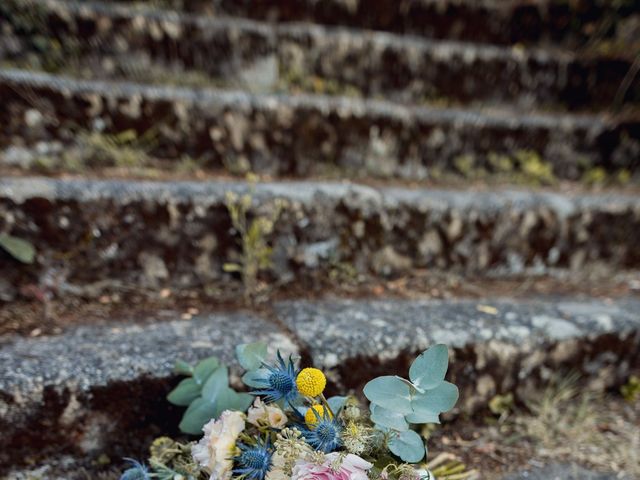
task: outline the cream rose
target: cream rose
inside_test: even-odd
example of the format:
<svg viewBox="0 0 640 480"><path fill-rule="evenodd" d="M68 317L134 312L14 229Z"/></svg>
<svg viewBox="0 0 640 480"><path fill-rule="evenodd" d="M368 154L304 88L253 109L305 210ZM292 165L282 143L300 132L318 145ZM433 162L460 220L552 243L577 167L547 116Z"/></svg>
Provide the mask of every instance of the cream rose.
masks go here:
<svg viewBox="0 0 640 480"><path fill-rule="evenodd" d="M212 420L203 427L204 436L197 444L192 447L192 455L199 465L206 468L210 471L210 480L230 480L233 466L232 459L237 439L240 433L244 430L245 426L244 414L234 411L227 411L222 412L218 420Z"/></svg>

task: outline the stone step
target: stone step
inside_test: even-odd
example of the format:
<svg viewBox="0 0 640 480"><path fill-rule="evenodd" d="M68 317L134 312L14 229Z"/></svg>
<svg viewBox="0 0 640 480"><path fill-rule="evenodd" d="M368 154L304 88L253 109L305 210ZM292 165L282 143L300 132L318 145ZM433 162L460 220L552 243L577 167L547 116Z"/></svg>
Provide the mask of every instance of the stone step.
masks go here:
<svg viewBox="0 0 640 480"><path fill-rule="evenodd" d="M116 324L105 327L80 327L61 336L47 337L36 341L12 337L0 339L0 431L0 470L28 454L62 453L72 451L88 454L109 453L118 458L130 456L134 445L138 447L160 429L165 432L175 431L179 420L179 409L170 407L165 397L178 377L172 372L177 359L192 362L214 355L228 365L235 365L234 345L255 341L265 341L272 348L297 354L297 347L288 334L272 323L249 313L209 314L189 321L174 321L148 325Z"/></svg>
<svg viewBox="0 0 640 480"><path fill-rule="evenodd" d="M448 38L501 44L543 42L561 42L573 46L582 44L589 39L601 35L609 37L614 33L624 29L624 19L637 12L638 4L635 0L622 4L618 2L591 0L579 2L567 2L560 0L546 0L533 2L518 0L431 0L411 1L381 0L325 0L320 2L313 0L165 0L163 4L179 10L216 16L240 16L266 21L284 22L306 21L332 25L340 25L421 35L432 38ZM111 0L126 4L150 4L149 0ZM603 28L610 22L609 28Z"/></svg>
<svg viewBox="0 0 640 480"><path fill-rule="evenodd" d="M236 183L225 182L150 182L30 178L0 179L0 230L32 242L39 254L34 265L20 265L7 254L0 256L0 272L13 286L32 282L64 260L65 281L74 284L115 280L150 286L201 286L213 282L228 284L233 278L222 270L226 262L240 263L257 252L242 253L240 237L232 225L226 201L227 193L248 194L252 204L247 211L248 219L262 218L268 225L262 237L271 248L272 269L260 276L264 281L282 284L324 275L337 265L348 265L353 271L384 277L417 268L488 275L540 274L558 269L609 271L640 268L640 256L636 243L640 230L640 196L609 194L559 194L541 191L461 191L412 188L375 188L357 184L324 182Z"/></svg>
<svg viewBox="0 0 640 480"><path fill-rule="evenodd" d="M2 339L0 359L6 370L0 378L0 425L2 429L0 467L5 468L32 453L73 453L87 456L103 452L114 458L137 453L149 436L174 432L180 410L169 406L163 398L177 379L170 372L175 359L192 360L215 354L230 363L235 344L260 339L286 351L298 351L328 374L334 392L337 386L358 387L371 378L384 373L406 374L408 364L421 350L438 341L450 345L451 363L449 378L460 385L462 393L458 411L473 412L486 407L487 401L497 393L515 392L519 396L547 381L550 376L569 371L584 373L584 388L601 389L620 385L630 372L640 368L640 300L631 298L603 301L575 298L542 298L519 301L488 298L478 300L414 301L363 300L359 301L329 300L313 303L299 301L276 304L268 322L255 314L214 314L191 320L142 325L128 324L78 328L55 337Z"/></svg>
<svg viewBox="0 0 640 480"><path fill-rule="evenodd" d="M514 48L443 41L438 42L390 34L331 28L302 23L275 25L239 19L224 19L99 3L58 0L10 0L1 21L12 34L5 35L5 59L21 67L37 67L61 73L74 73L101 79L112 77L159 83L241 86L256 91L302 90L376 97L411 103L515 103L528 108L534 105L564 109L609 108L617 96L623 101L621 86L634 60L615 56L591 55L582 56L568 51ZM640 78L632 78L625 97L640 104ZM24 27L25 7L35 9L33 30Z"/></svg>
<svg viewBox="0 0 640 480"><path fill-rule="evenodd" d="M631 117L530 113L526 115L506 110L472 110L453 108L408 107L391 102L316 95L254 95L237 91L146 86L127 82L86 81L16 70L0 70L0 120L4 126L0 134L0 147L50 145L69 146L83 133L94 132L110 135L134 132L134 137L151 154L167 159L196 158L201 164L236 171L250 167L253 171L275 175L307 176L329 171L340 172L339 177L354 176L404 177L414 180L439 178L448 173L472 177L478 172L524 176L532 182L554 182L557 178L580 179L594 170L605 174L631 176L637 171L640 146L640 118Z"/></svg>
<svg viewBox="0 0 640 480"><path fill-rule="evenodd" d="M580 297L539 298L526 300L499 298L468 300L353 300L329 299L319 302L293 301L276 304L277 316L295 333L317 367L335 372L336 378L349 388L361 388L374 372L406 372L416 353L435 343L446 343L454 353L449 375L453 382L469 389L459 405L466 412L486 407L488 401L498 393L514 392L518 398L529 398L534 389L554 376L569 371L583 375L585 388L603 389L618 385L640 366L640 317L637 312L640 302L637 298L601 301Z"/></svg>

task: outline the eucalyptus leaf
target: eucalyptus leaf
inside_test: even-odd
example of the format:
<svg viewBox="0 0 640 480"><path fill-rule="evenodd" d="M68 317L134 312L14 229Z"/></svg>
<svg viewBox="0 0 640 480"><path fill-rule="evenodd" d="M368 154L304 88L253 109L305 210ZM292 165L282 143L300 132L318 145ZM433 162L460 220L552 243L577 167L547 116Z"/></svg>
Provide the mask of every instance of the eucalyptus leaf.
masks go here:
<svg viewBox="0 0 640 480"><path fill-rule="evenodd" d="M167 399L171 404L182 406L187 406L194 400L200 396L202 388L202 386L197 384L193 378L186 378L181 381L175 389L174 389L168 394Z"/></svg>
<svg viewBox="0 0 640 480"><path fill-rule="evenodd" d="M36 253L34 246L30 242L7 234L0 234L0 248L4 249L10 255L15 259L22 263L31 264L34 262Z"/></svg>
<svg viewBox="0 0 640 480"><path fill-rule="evenodd" d="M255 342L255 343L236 345L236 355L241 366L246 370L255 370L260 368L267 355L267 345L262 342Z"/></svg>
<svg viewBox="0 0 640 480"><path fill-rule="evenodd" d="M229 389L228 368L223 365L216 369L209 377L202 388L202 397L206 400L214 404L218 401L218 397L226 390Z"/></svg>
<svg viewBox="0 0 640 480"><path fill-rule="evenodd" d="M443 382L434 389L429 390L423 394L418 393L413 396L411 403L413 413L419 416L428 416L430 414L437 414L450 410L457 402L459 395L458 388L454 385L448 382Z"/></svg>
<svg viewBox="0 0 640 480"><path fill-rule="evenodd" d="M407 415L405 418L407 422L414 424L440 424L439 413L435 413L429 410L420 410L419 410Z"/></svg>
<svg viewBox="0 0 640 480"><path fill-rule="evenodd" d="M219 417L220 414L226 410L230 410L243 412L247 410L253 401L254 396L244 393L240 393L236 392L232 389L227 387L217 397L215 408L215 418Z"/></svg>
<svg viewBox="0 0 640 480"><path fill-rule="evenodd" d="M390 429L398 431L403 431L408 430L409 426L402 413L401 413L386 409L376 404L372 404L370 409L371 411L371 419L377 426L381 426Z"/></svg>
<svg viewBox="0 0 640 480"><path fill-rule="evenodd" d="M177 360L174 369L175 372L180 374L189 376L193 375L194 368L186 362L181 360Z"/></svg>
<svg viewBox="0 0 640 480"><path fill-rule="evenodd" d="M424 390L428 390L436 387L444 381L445 376L448 366L448 349L446 345L438 344L429 348L415 359L410 368L409 373L409 377L414 385L419 389Z"/></svg>
<svg viewBox="0 0 640 480"><path fill-rule="evenodd" d="M256 381L255 378L260 375L260 370L247 371L242 377L242 380L244 384L252 388L259 388L264 387L264 384Z"/></svg>
<svg viewBox="0 0 640 480"><path fill-rule="evenodd" d="M185 412L179 425L181 431L188 434L197 435L201 434L203 426L210 420L215 417L215 408L211 403L202 398L195 399Z"/></svg>
<svg viewBox="0 0 640 480"><path fill-rule="evenodd" d="M412 430L407 430L397 435L389 442L388 446L390 451L399 457L404 461L410 463L416 463L421 461L424 457L426 452L426 448L423 440L417 433Z"/></svg>
<svg viewBox="0 0 640 480"><path fill-rule="evenodd" d="M209 377L220 365L218 359L214 357L210 357L204 360L203 360L197 364L193 372L193 376L195 380L198 384L204 384Z"/></svg>
<svg viewBox="0 0 640 480"><path fill-rule="evenodd" d="M330 408L334 415L338 415L344 406L348 397L344 396L334 396L327 399L327 402Z"/></svg>
<svg viewBox="0 0 640 480"><path fill-rule="evenodd" d="M233 397L235 393L230 387L226 387L217 394L215 400L211 404L213 407L213 418L217 418L226 410L230 410L229 406L235 402Z"/></svg>
<svg viewBox="0 0 640 480"><path fill-rule="evenodd" d="M368 382L365 386L363 391L366 397L373 403L390 410L404 414L408 414L412 412L411 405L411 391L409 386L401 380L393 376L382 376Z"/></svg>

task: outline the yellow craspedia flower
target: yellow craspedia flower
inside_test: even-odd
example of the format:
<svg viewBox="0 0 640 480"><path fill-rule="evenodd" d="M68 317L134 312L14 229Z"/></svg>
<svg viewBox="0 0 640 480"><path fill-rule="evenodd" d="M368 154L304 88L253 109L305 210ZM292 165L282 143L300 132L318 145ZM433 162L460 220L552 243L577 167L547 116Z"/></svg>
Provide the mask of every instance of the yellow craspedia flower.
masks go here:
<svg viewBox="0 0 640 480"><path fill-rule="evenodd" d="M315 426L319 421L324 418L328 419L332 419L333 417L332 413L322 405L314 405L308 409L305 415L305 421L308 427L311 428Z"/></svg>
<svg viewBox="0 0 640 480"><path fill-rule="evenodd" d="M326 378L324 374L321 370L314 368L305 368L297 375L296 383L298 390L303 396L314 397L319 396L323 392L326 385Z"/></svg>

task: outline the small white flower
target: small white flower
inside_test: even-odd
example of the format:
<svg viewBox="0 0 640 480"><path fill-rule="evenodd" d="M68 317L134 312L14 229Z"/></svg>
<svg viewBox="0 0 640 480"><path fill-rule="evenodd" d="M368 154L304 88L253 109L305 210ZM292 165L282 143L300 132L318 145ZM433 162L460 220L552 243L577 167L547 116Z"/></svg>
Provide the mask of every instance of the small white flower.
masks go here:
<svg viewBox="0 0 640 480"><path fill-rule="evenodd" d="M274 428L281 429L287 424L288 419L284 411L274 404L264 404L258 396L247 412L247 421L252 424L257 426L264 425Z"/></svg>
<svg viewBox="0 0 640 480"><path fill-rule="evenodd" d="M222 412L218 420L212 420L203 427L204 436L197 444L192 447L192 455L199 465L206 468L210 471L210 480L230 480L233 466L232 456L233 458L237 438L245 427L244 414L236 411L227 411Z"/></svg>

